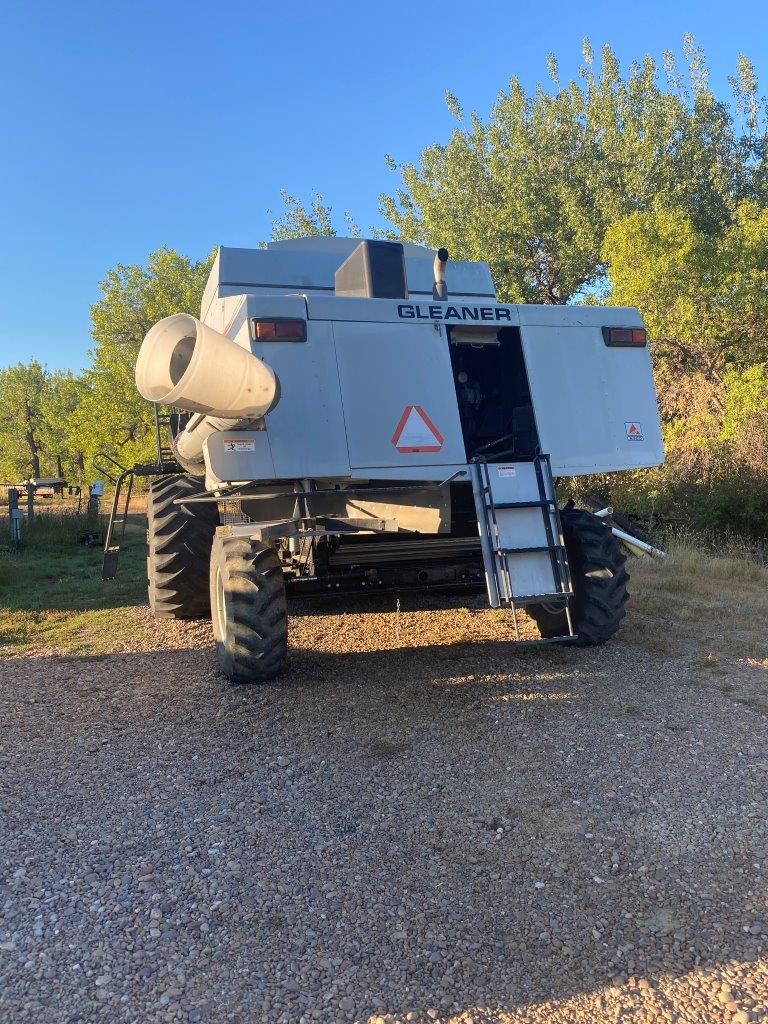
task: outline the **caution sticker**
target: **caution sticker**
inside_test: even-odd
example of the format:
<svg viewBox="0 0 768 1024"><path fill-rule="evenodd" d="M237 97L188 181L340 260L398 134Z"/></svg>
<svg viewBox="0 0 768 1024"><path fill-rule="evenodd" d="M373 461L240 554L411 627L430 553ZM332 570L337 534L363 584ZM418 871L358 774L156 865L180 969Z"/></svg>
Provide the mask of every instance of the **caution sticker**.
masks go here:
<svg viewBox="0 0 768 1024"><path fill-rule="evenodd" d="M497 472L499 477L516 477L516 467L513 465L509 465L503 464L497 466Z"/></svg>
<svg viewBox="0 0 768 1024"><path fill-rule="evenodd" d="M637 441L642 441L644 440L642 428L641 424L635 420L631 422L625 422L626 437L630 440Z"/></svg>
<svg viewBox="0 0 768 1024"><path fill-rule="evenodd" d="M223 441L224 452L255 452L255 441L251 439L245 439L225 438Z"/></svg>
<svg viewBox="0 0 768 1024"><path fill-rule="evenodd" d="M408 405L404 410L393 435L391 441L398 451L404 453L437 452L441 451L444 444L444 438L422 407L418 405Z"/></svg>

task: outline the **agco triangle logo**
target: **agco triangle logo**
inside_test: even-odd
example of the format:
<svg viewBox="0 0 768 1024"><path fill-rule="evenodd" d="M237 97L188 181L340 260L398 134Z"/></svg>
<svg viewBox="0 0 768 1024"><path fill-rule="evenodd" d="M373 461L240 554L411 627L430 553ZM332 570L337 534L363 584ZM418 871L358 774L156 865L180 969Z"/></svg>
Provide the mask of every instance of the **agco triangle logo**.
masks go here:
<svg viewBox="0 0 768 1024"><path fill-rule="evenodd" d="M405 408L396 428L391 441L398 451L404 453L439 452L443 448L444 438L422 407L418 405L410 405Z"/></svg>
<svg viewBox="0 0 768 1024"><path fill-rule="evenodd" d="M641 423L634 421L632 422L625 422L625 430L627 439L635 441L644 441Z"/></svg>

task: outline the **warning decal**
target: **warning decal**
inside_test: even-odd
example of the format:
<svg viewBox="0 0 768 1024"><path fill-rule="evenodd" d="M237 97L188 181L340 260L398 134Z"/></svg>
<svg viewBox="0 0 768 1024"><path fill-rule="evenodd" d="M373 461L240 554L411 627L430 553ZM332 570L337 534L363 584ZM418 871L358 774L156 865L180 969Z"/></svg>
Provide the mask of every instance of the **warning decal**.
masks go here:
<svg viewBox="0 0 768 1024"><path fill-rule="evenodd" d="M438 452L442 449L444 442L443 436L420 405L410 405L405 407L391 440L398 451L405 453Z"/></svg>
<svg viewBox="0 0 768 1024"><path fill-rule="evenodd" d="M640 441L644 440L643 436L642 427L639 422L625 422L625 428L627 439Z"/></svg>
<svg viewBox="0 0 768 1024"><path fill-rule="evenodd" d="M229 452L238 452L255 451L255 441L247 439L225 438L223 442L224 451Z"/></svg>

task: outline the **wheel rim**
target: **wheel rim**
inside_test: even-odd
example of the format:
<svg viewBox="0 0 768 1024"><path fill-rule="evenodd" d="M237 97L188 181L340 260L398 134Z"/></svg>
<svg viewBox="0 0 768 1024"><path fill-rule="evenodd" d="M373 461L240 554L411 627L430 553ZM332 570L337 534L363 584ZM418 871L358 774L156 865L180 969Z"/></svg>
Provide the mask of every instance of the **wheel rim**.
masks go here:
<svg viewBox="0 0 768 1024"><path fill-rule="evenodd" d="M220 568L217 567L216 574L216 616L219 639L224 642L226 638L226 622L227 618L226 611L226 600L223 575Z"/></svg>

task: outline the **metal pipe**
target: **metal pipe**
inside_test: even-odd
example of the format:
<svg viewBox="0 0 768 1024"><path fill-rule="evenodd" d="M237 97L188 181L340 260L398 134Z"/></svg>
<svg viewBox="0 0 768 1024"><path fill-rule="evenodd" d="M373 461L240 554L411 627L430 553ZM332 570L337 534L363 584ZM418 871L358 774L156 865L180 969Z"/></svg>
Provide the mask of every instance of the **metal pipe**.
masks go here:
<svg viewBox="0 0 768 1024"><path fill-rule="evenodd" d="M667 556L664 551L644 542L620 529L612 525L612 534L627 544L643 552L653 556L663 558ZM598 518L604 519L610 517L614 512L613 507L607 507L593 513Z"/></svg>
<svg viewBox="0 0 768 1024"><path fill-rule="evenodd" d="M448 297L447 286L445 280L445 269L449 256L447 249L439 248L436 253L433 268L434 279L433 288L433 298L438 301L446 301Z"/></svg>
<svg viewBox="0 0 768 1024"><path fill-rule="evenodd" d="M612 527L612 534L630 546L655 557L666 558L666 552L636 538L616 527Z"/></svg>

